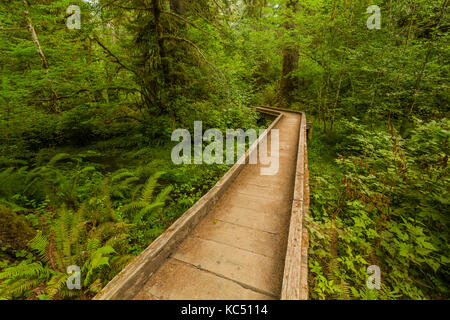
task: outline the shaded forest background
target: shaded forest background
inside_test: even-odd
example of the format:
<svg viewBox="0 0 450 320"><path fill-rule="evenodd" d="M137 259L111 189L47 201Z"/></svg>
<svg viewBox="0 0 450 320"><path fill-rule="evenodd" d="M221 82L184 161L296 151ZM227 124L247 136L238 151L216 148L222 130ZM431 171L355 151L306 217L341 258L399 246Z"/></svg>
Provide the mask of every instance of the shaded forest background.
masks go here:
<svg viewBox="0 0 450 320"><path fill-rule="evenodd" d="M8 299L89 299L211 187L229 167L225 165L176 166L170 161L171 133L179 127L193 131L193 121L203 121L204 128L264 128L270 121L259 116L251 107L266 105L304 111L313 123L313 137L309 144L312 200L308 226L311 238L309 286L312 299L449 299L449 177L448 173L449 135L449 72L448 1L282 0L100 0L96 1L36 0L0 0L0 297ZM382 290L368 290L365 284L367 265L379 265L382 272ZM83 277L81 290L67 290L67 266L80 265ZM370 4L381 7L381 28L369 30L366 24ZM81 8L81 29L69 29L66 24L71 14L65 11L72 4Z"/></svg>

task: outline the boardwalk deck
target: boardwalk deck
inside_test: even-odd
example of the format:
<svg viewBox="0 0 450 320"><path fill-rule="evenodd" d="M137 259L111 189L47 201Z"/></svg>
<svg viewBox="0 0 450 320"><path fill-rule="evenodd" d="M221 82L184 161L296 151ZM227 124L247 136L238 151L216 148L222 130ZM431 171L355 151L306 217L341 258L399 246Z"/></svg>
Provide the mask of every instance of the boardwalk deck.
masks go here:
<svg viewBox="0 0 450 320"><path fill-rule="evenodd" d="M304 263L295 248L288 248L288 243L296 240L301 253L302 235L298 236L293 230L302 229L302 225L293 228L291 224L298 218L293 218L292 204L297 200L295 194L298 184L298 158L304 156L302 139L306 138L306 130L300 130L305 121L300 113L282 112L270 129L278 129L280 142L279 161L279 171L273 176L264 176L260 174L261 164L246 164L241 167L233 179L228 181L223 191L201 216L186 229L169 252L162 254L161 250L151 255L152 259L159 254L163 257L152 262L155 267L150 267L145 264L145 252L136 264L143 266L132 268L118 275L96 298L101 299L244 299L282 299L282 288L285 293L283 298L289 298L290 284L286 286L286 281L291 281L290 273L299 275L298 283L293 284L294 290L300 290L300 269L290 262L285 268L285 260L291 260L285 252L298 258L296 263ZM269 151L272 131L268 129L267 138ZM127 276L133 284L125 285ZM146 273L144 277L138 273Z"/></svg>

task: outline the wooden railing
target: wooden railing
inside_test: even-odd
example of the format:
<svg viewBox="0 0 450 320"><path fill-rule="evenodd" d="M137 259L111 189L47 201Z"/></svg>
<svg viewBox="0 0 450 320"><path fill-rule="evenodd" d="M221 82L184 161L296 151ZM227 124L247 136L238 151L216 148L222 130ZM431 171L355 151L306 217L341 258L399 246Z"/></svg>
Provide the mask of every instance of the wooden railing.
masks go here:
<svg viewBox="0 0 450 320"><path fill-rule="evenodd" d="M296 171L294 191L292 205L287 248L283 277L281 296L282 300L308 300L308 257L309 235L304 225L304 217L308 214L310 198L308 161L307 146L307 139L312 133L312 127L311 123L306 121L306 117L305 113L286 109L263 107L266 109L287 112L299 113L301 116L299 132ZM256 109L262 110L262 107Z"/></svg>

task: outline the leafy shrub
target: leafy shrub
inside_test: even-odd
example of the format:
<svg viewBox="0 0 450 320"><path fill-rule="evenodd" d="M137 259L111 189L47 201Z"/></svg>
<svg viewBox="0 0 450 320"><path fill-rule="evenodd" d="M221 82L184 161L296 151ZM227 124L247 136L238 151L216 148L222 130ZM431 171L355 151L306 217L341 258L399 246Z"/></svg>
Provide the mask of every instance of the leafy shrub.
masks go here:
<svg viewBox="0 0 450 320"><path fill-rule="evenodd" d="M310 264L311 272L311 296L316 299L335 298L390 299L448 299L449 258L449 193L448 150L449 122L445 119L439 122L419 123L407 141L398 136L379 131L374 132L361 125L350 122L344 123L344 130L348 135L337 148L343 154L335 161L338 167L335 174L312 174L312 215L308 223L311 236ZM378 265L382 272L382 287L380 291L367 289L365 285L367 265Z"/></svg>

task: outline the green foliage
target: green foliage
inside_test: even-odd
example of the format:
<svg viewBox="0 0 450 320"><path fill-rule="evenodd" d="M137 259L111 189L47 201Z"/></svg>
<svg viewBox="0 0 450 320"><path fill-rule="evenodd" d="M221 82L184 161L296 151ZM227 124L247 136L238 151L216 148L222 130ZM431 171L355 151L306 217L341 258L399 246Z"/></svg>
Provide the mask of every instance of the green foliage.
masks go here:
<svg viewBox="0 0 450 320"><path fill-rule="evenodd" d="M124 223L115 219L113 212L108 215L104 214L102 222L96 221L92 212L101 208L108 211L112 210L105 202L97 203L97 207L85 206L76 211L69 210L63 207L59 209L50 226L47 230L38 232L30 243L30 249L36 253L35 257L21 262L17 265L6 268L0 274L0 298L19 298L23 296L29 296L45 294L49 299L60 299L82 297L89 297L98 292L132 257L125 253L128 242L128 226ZM83 278L83 291L68 290L66 283L70 275L66 273L67 268L73 265L80 265Z"/></svg>
<svg viewBox="0 0 450 320"><path fill-rule="evenodd" d="M312 201L311 216L308 222L312 246L310 251L311 295L315 299L336 298L381 299L449 299L447 281L448 277L449 251L448 187L450 180L447 163L449 148L448 142L449 122L445 119L438 122L418 123L408 139L380 131L372 131L363 125L348 121L343 123L342 141L335 147L341 155L336 159L337 168L329 167L327 173L318 175L314 161L319 160L313 150L310 162L312 173ZM380 266L382 274L382 288L380 292L366 289L365 282L367 278L366 267L373 264ZM331 175L330 171L336 170L337 174ZM313 143L322 143L317 139Z"/></svg>
<svg viewBox="0 0 450 320"><path fill-rule="evenodd" d="M136 196L136 199L122 207L121 210L128 221L132 222L134 224L133 233L133 239L136 239L137 244L145 245L149 239L153 240L155 238L164 230L165 215L163 213L163 209L173 187L169 186L165 187L158 195L154 196L154 191L157 185L157 180L164 172L158 172L148 179L148 180L140 192L140 196Z"/></svg>
<svg viewBox="0 0 450 320"><path fill-rule="evenodd" d="M83 159L92 155L92 153L73 155L63 153L59 153L50 159L47 164L30 169L28 166L17 169L10 167L0 172L0 176L3 182L0 188L0 197L6 200L14 198L18 200L20 206L26 204L19 199L34 199L38 202L42 202L48 197L56 203L66 202L73 206L77 205L80 201L85 199L96 187L104 177L91 166L82 166Z"/></svg>

